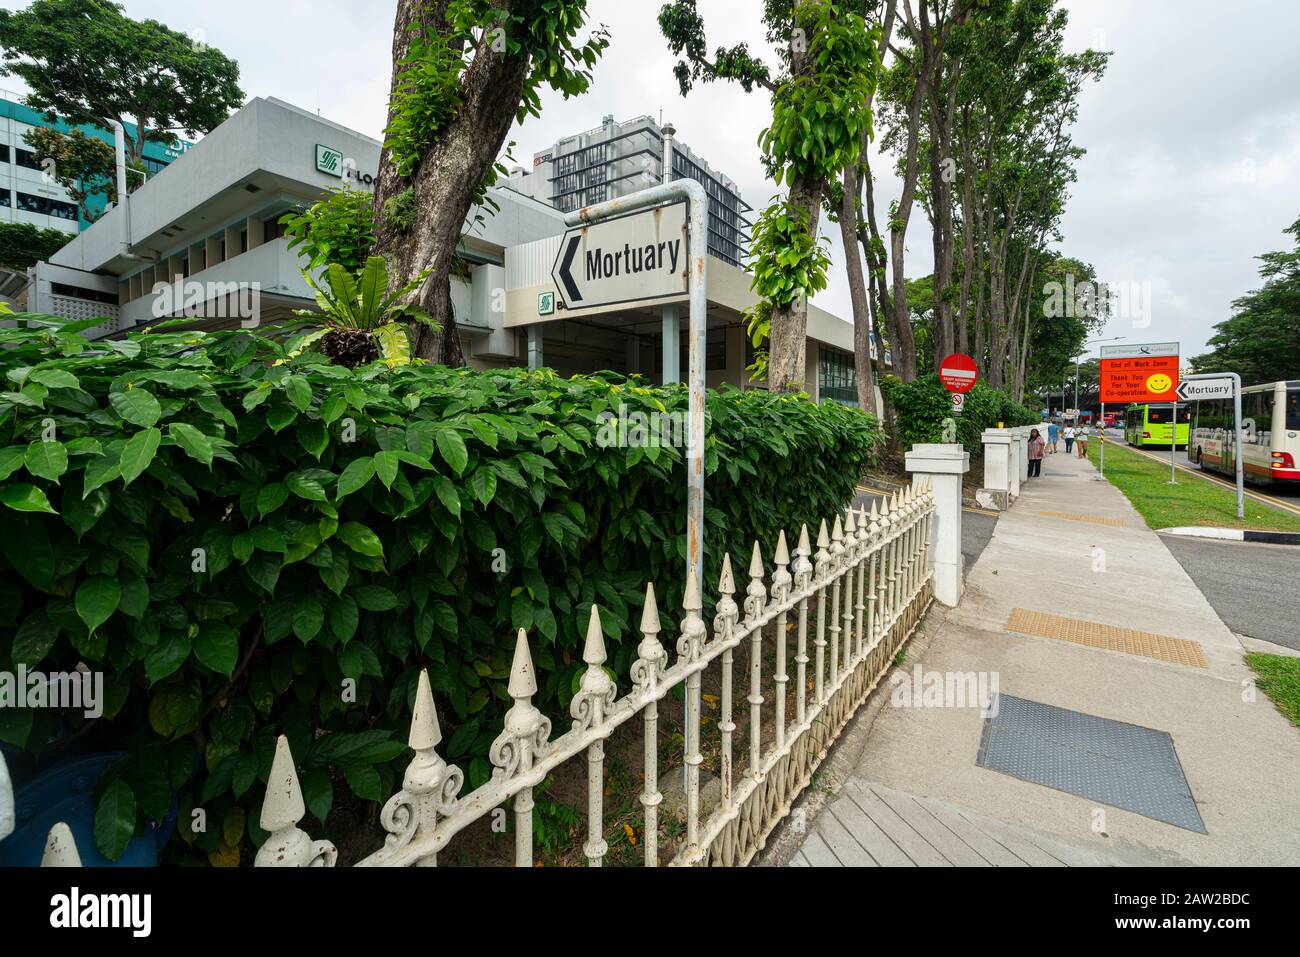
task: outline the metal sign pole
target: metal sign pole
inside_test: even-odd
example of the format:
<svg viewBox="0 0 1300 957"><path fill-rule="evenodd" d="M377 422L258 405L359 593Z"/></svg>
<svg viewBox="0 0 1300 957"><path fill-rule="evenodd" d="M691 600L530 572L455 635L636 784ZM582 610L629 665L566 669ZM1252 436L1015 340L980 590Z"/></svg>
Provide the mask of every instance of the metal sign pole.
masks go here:
<svg viewBox="0 0 1300 957"><path fill-rule="evenodd" d="M1183 377L1183 381L1199 381L1229 378L1233 394L1234 412L1234 468L1236 481L1237 517L1244 520L1244 467L1242 453L1243 440L1241 406L1241 380L1238 373L1209 373L1195 374ZM1190 456L1192 445L1191 427L1189 422L1189 440L1187 450Z"/></svg>
<svg viewBox="0 0 1300 957"><path fill-rule="evenodd" d="M1242 444L1243 440L1242 431L1241 386L1240 376L1236 373L1229 373L1233 381L1234 399L1235 431L1235 474L1237 490L1237 518L1244 520L1244 472L1242 452Z"/></svg>
<svg viewBox="0 0 1300 957"><path fill-rule="evenodd" d="M1104 479L1104 462L1105 440L1106 423L1105 408L1105 404L1103 401L1100 406L1101 416L1101 424L1099 430L1099 469L1100 477Z"/></svg>
<svg viewBox="0 0 1300 957"><path fill-rule="evenodd" d="M1171 476L1170 481L1166 484L1177 484L1175 473L1176 464L1175 460L1177 429L1177 411L1178 407L1176 401L1171 406L1171 441L1170 456Z"/></svg>
<svg viewBox="0 0 1300 957"><path fill-rule="evenodd" d="M693 581L701 602L703 598L704 498L705 351L706 345L708 250L708 196L703 186L692 179L675 179L623 197L579 209L564 216L567 226L578 226L615 215L660 205L670 200L686 199L688 203L689 265L688 369L689 407L687 462L687 583ZM687 681L683 774L683 792L689 791L689 770L693 750L690 715L700 713L700 681L698 671Z"/></svg>

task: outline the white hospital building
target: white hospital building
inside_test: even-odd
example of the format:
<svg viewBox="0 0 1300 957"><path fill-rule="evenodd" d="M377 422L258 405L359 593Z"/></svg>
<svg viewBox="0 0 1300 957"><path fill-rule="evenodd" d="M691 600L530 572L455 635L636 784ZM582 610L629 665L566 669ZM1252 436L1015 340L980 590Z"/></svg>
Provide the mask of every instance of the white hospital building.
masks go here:
<svg viewBox="0 0 1300 957"><path fill-rule="evenodd" d="M317 200L346 181L353 188L372 190L381 147L379 141L274 98L256 98L183 153L53 256L29 270L27 309L78 318L106 317L89 335L111 337L173 315L194 315L206 327L233 327L245 320L235 290L257 289L258 321L264 325L315 303L278 220L286 212ZM558 141L555 148L535 157L533 171L515 170L491 195L500 209L468 217L459 253L469 268L453 281L452 296L458 329L469 364L476 368L543 364L567 375L604 370L642 374L654 382L679 381L684 375L687 296L585 308L567 308L551 274L565 230L564 210L635 191L662 180L665 164L674 178L689 176L702 182L710 195L707 384L750 386L744 368L753 360L741 314L756 302L741 264L748 233L747 207L734 184L673 138L673 130L645 117L619 124L610 117L596 130ZM816 398L855 402L851 322L809 306L806 389Z"/></svg>

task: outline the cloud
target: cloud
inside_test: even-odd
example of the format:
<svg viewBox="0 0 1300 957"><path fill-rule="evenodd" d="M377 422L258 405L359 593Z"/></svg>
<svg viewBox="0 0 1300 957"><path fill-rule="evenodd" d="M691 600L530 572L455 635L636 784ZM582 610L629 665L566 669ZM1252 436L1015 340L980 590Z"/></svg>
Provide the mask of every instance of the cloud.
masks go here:
<svg viewBox="0 0 1300 957"><path fill-rule="evenodd" d="M1213 326L1231 313L1231 301L1258 285L1256 255L1288 245L1280 231L1300 214L1300 58L1293 42L1300 29L1300 5L1290 0L1256 0L1236 16L1211 0L1065 0L1070 14L1067 48L1103 47L1114 52L1107 75L1084 92L1074 138L1087 149L1063 221L1061 251L1094 264L1102 280L1153 283L1152 326L1134 331L1118 320L1100 335L1180 339L1187 356L1202 350ZM239 60L242 86L249 96L275 96L377 138L383 131L390 74L393 2L266 0L125 0L128 16L157 19L181 31L201 30L207 42ZM589 21L609 26L613 44L597 66L591 92L569 101L549 91L542 94L543 115L513 128L514 160L522 165L562 136L597 127L606 113L621 119L646 114L674 121L681 140L737 182L749 204L761 208L778 189L764 177L756 141L769 116L767 94L720 82L699 87L683 100L672 75L673 61L655 20L660 3L589 0ZM745 41L756 51L768 51L757 0L699 0L711 47ZM817 303L846 319L851 315L837 228L826 224L835 262L829 286ZM915 210L908 233L907 275L922 276L931 270L930 236L923 210ZM900 189L892 157L875 157L877 212L882 219Z"/></svg>

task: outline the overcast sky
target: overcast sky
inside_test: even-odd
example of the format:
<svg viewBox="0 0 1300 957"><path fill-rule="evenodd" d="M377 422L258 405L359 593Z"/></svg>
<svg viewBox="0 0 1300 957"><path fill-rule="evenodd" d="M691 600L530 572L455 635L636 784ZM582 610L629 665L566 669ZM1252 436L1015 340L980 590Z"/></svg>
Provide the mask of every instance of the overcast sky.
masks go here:
<svg viewBox="0 0 1300 957"><path fill-rule="evenodd" d="M1107 74L1083 95L1075 140L1087 149L1062 225L1062 252L1093 264L1104 281L1152 291L1148 314L1112 319L1103 336L1124 336L1128 342L1179 340L1187 357L1202 350L1214 324L1229 316L1232 300L1258 285L1256 255L1289 245L1281 230L1300 216L1300 4L1292 0L1244 0L1234 6L1208 0L1067 0L1069 49L1102 48L1113 52ZM393 0L165 0L125 0L131 17L158 19L218 47L238 61L247 96L276 96L378 138L385 121ZM613 42L598 66L590 94L568 102L546 93L542 116L514 129L515 159L521 164L562 136L595 127L608 112L620 119L646 114L673 120L683 141L738 183L749 204L761 208L777 190L763 177L756 141L769 115L766 95L721 83L698 88L683 100L671 75L672 60L655 22L658 0L589 0L590 19L609 26ZM763 49L760 0L700 0L710 47L744 41ZM929 235L923 212L915 212L908 236L908 276L930 272ZM832 235L835 263L830 286L817 303L847 319L849 307L838 235ZM889 161L878 161L877 199L882 212L900 189Z"/></svg>

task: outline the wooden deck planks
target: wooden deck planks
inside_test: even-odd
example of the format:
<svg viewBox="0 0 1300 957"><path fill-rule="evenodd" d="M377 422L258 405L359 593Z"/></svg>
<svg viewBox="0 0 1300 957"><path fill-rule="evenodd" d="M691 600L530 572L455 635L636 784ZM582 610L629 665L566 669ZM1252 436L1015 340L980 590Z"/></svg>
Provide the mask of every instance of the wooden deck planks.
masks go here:
<svg viewBox="0 0 1300 957"><path fill-rule="evenodd" d="M967 812L943 801L919 796L858 779L849 779L838 797L821 813L788 865L805 867L938 866L1102 866L1117 863L1102 850L1072 845L1050 835Z"/></svg>
<svg viewBox="0 0 1300 957"><path fill-rule="evenodd" d="M953 866L991 866L989 862L981 856L952 831L939 821L912 795L875 785L869 785L871 791L932 845Z"/></svg>
<svg viewBox="0 0 1300 957"><path fill-rule="evenodd" d="M844 791L857 805L916 866L952 866L951 862L868 787L861 786L855 781L848 781Z"/></svg>

